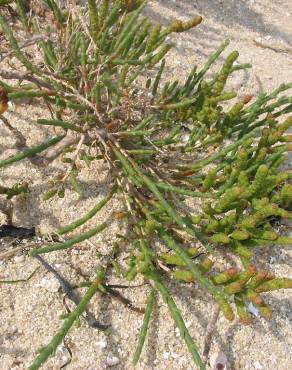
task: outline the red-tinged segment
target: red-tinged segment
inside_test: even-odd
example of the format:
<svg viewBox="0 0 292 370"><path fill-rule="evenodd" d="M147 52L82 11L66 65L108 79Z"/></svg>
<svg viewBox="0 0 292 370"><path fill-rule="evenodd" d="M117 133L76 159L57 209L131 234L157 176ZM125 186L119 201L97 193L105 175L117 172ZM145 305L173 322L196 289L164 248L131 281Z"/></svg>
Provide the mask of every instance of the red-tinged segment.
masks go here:
<svg viewBox="0 0 292 370"><path fill-rule="evenodd" d="M6 90L4 88L0 87L0 103L8 103L9 100L8 97Z"/></svg>
<svg viewBox="0 0 292 370"><path fill-rule="evenodd" d="M53 96L57 95L57 92L52 90L48 90L47 92L48 96Z"/></svg>
<svg viewBox="0 0 292 370"><path fill-rule="evenodd" d="M243 101L244 104L246 104L250 102L252 100L253 96L254 95L247 94L249 95L244 96Z"/></svg>
<svg viewBox="0 0 292 370"><path fill-rule="evenodd" d="M0 114L3 114L8 108L8 101L9 101L7 93L5 89L1 87L0 88Z"/></svg>
<svg viewBox="0 0 292 370"><path fill-rule="evenodd" d="M256 281L258 282L262 282L260 281L267 280L265 281L271 280L275 278L275 275L274 275L267 271L259 271L257 275L256 276Z"/></svg>
<svg viewBox="0 0 292 370"><path fill-rule="evenodd" d="M252 322L251 318L245 317L244 318L242 317L241 316L240 321L243 325L251 325L252 323Z"/></svg>
<svg viewBox="0 0 292 370"><path fill-rule="evenodd" d="M92 91L92 86L91 88L90 84L86 84L84 87L84 92L86 93L90 93L91 89Z"/></svg>
<svg viewBox="0 0 292 370"><path fill-rule="evenodd" d="M265 277L265 280L273 280L275 277L275 275L269 272L268 271Z"/></svg>
<svg viewBox="0 0 292 370"><path fill-rule="evenodd" d="M237 269L234 267L232 267L228 269L227 272L230 277L234 277L237 273Z"/></svg>
<svg viewBox="0 0 292 370"><path fill-rule="evenodd" d="M115 217L117 220L121 220L125 218L126 215L125 212L120 212L116 213Z"/></svg>
<svg viewBox="0 0 292 370"><path fill-rule="evenodd" d="M250 264L248 267L248 270L254 274L257 272L257 269L255 265L254 264Z"/></svg>
<svg viewBox="0 0 292 370"><path fill-rule="evenodd" d="M188 170L182 173L182 175L183 177L187 177L193 175L194 173L194 171L192 170Z"/></svg>
<svg viewBox="0 0 292 370"><path fill-rule="evenodd" d="M259 306L263 304L264 302L262 298L261 299L261 295L260 297L259 295L254 298L254 303Z"/></svg>
<svg viewBox="0 0 292 370"><path fill-rule="evenodd" d="M267 277L269 273L266 271L259 271L256 277L257 281L265 280Z"/></svg>

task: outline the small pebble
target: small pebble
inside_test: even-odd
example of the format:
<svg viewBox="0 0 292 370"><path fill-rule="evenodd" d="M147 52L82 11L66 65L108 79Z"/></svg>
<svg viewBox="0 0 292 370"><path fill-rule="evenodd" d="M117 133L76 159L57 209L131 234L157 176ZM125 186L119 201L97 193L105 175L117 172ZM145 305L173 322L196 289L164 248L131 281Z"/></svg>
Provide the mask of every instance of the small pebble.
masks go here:
<svg viewBox="0 0 292 370"><path fill-rule="evenodd" d="M263 367L259 361L255 361L254 363L254 367L256 370L260 370L264 368Z"/></svg>
<svg viewBox="0 0 292 370"><path fill-rule="evenodd" d="M106 363L109 367L114 366L120 363L120 359L117 357L111 354L109 354L106 359Z"/></svg>
<svg viewBox="0 0 292 370"><path fill-rule="evenodd" d="M8 103L8 112L13 112L14 110L14 106L12 102L10 100Z"/></svg>
<svg viewBox="0 0 292 370"><path fill-rule="evenodd" d="M164 352L162 356L163 356L163 358L167 360L167 358L168 360L170 356L170 352Z"/></svg>
<svg viewBox="0 0 292 370"><path fill-rule="evenodd" d="M184 133L186 134L181 135L181 141L184 143L188 142L190 135L188 133Z"/></svg>
<svg viewBox="0 0 292 370"><path fill-rule="evenodd" d="M105 340L101 340L103 341L99 341L97 344L100 349L105 349L107 346L107 341Z"/></svg>
<svg viewBox="0 0 292 370"><path fill-rule="evenodd" d="M25 260L25 255L21 254L23 255L18 255L14 257L14 262L17 263L23 263Z"/></svg>
<svg viewBox="0 0 292 370"><path fill-rule="evenodd" d="M49 292L58 292L59 288L60 288L60 284L58 280L57 279L53 277L48 277L46 276L42 278L42 279L36 286L43 288Z"/></svg>
<svg viewBox="0 0 292 370"><path fill-rule="evenodd" d="M191 321L187 321L185 323L187 329L188 327L188 330L191 326L193 322Z"/></svg>
<svg viewBox="0 0 292 370"><path fill-rule="evenodd" d="M66 345L65 347L63 343L59 345L57 349L57 351L61 352L62 353L67 353L68 351L66 347Z"/></svg>

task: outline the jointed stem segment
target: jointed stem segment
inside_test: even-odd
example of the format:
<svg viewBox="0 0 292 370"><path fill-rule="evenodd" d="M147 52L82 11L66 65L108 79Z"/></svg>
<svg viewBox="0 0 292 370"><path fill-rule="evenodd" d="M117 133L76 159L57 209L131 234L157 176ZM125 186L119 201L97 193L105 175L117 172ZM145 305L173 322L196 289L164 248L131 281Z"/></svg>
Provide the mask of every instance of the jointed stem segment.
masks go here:
<svg viewBox="0 0 292 370"><path fill-rule="evenodd" d="M96 278L91 285L81 300L78 306L76 306L74 310L70 313L64 321L63 325L56 334L48 345L41 349L40 353L33 363L29 368L29 370L35 370L39 369L46 360L55 352L56 348L60 345L71 328L76 321L83 313L88 305L89 302L99 289L100 281L98 274Z"/></svg>

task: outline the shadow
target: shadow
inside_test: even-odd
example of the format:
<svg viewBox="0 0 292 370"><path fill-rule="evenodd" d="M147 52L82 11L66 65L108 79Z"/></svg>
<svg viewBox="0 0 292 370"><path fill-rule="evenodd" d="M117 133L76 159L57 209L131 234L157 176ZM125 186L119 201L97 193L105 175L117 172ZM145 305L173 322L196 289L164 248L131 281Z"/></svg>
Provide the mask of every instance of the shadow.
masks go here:
<svg viewBox="0 0 292 370"><path fill-rule="evenodd" d="M211 296L194 284L189 284L173 281L167 284L168 288L172 295L175 301L179 306L185 320L192 318L196 323L196 332L192 333L190 327L190 332L196 344L202 343L214 306L214 300ZM273 311L273 318L269 320L254 318L251 329L256 331L264 338L273 337L278 342L284 345L287 341L286 334L284 334L284 327L285 329L288 316L291 316L292 298L278 298L276 294L271 292L263 294L264 299L268 305ZM235 368L236 357L232 344L238 332L244 329L244 326L236 320L229 328L221 328L218 321L213 332L212 347L216 342L220 349L226 354L231 365L231 368ZM204 310L198 308L198 301L205 307ZM254 344L251 342L251 346Z"/></svg>
<svg viewBox="0 0 292 370"><path fill-rule="evenodd" d="M13 207L14 219L17 219L17 224L26 227L38 227L44 219L48 226L52 226L55 230L61 227L60 220L55 214L54 207L50 207L53 201L53 204L62 203L64 199L61 199L56 195L48 201L43 201L43 194L49 189L48 184L48 180L55 177L60 171L60 169L52 164L49 168L45 168L31 164L29 164L33 174L36 170L41 179L41 183L37 182L34 183L30 181L30 176L21 179L29 182L29 191L25 200L18 197L13 198ZM72 188L70 183L67 180L64 185L65 195L64 203L63 207L67 207L69 212L73 212L76 216L75 218L80 218L82 215L77 216L79 208L83 200L83 202L89 199L99 199L96 203L108 194L108 190L110 187L110 176L109 176L97 181L96 180L78 181L84 191L83 197L79 198L76 192L76 199L69 200L67 192L72 192ZM20 182L19 174L16 172L9 173L8 171L0 177L3 182L16 183ZM89 208L91 209L95 204L92 204Z"/></svg>
<svg viewBox="0 0 292 370"><path fill-rule="evenodd" d="M292 305L292 298L279 298L270 294L265 294L264 299L268 301L268 305L272 308L274 307L278 307L281 309L278 311L273 310L273 319L265 321L267 328L264 327L261 321L257 321L257 330L261 331L263 335L267 334L272 336L278 340L279 342L286 343L287 337L282 331L283 327L281 327L281 319L286 318L291 319ZM287 316L284 314L287 313Z"/></svg>
<svg viewBox="0 0 292 370"><path fill-rule="evenodd" d="M252 325L251 329L259 334L263 340L261 344L264 349L265 343L269 337L268 342L272 340L271 336L284 347L286 347L289 353L289 344L287 340L287 336L283 329L286 328L286 324L284 320L288 318L284 316L283 312L291 312L292 304L292 299L278 299L270 294L265 296L268 298L270 308L281 307L281 312L273 310L273 318L270 320L255 318ZM228 331L224 333L225 341L223 341L218 332L218 327L214 336L215 341L219 343L221 349L227 356L232 369L236 367L235 362L236 354L232 345L232 343L236 342L236 334L243 329L243 325L237 322L230 327ZM249 346L245 347L247 352L254 346L254 342L251 339ZM254 334L250 333L249 337L254 339Z"/></svg>
<svg viewBox="0 0 292 370"><path fill-rule="evenodd" d="M169 41L174 43L174 47L169 54L174 61L167 63L167 78L175 76L178 69L182 77L195 65L202 67L211 53L217 50L223 41L227 39L231 40L227 53L233 49L240 49L240 41L246 54L249 47L256 51L257 47L254 46L253 39L259 36L264 37L268 35L280 43L283 42L288 45L292 45L291 42L292 39L290 31L283 31L279 19L276 19L274 24L265 14L264 5L254 6L243 0L236 1L232 0L217 1L213 0L201 0L195 1L191 0L179 1L173 1L163 0L158 2L154 1L145 9L145 13L154 22L160 22L165 26L169 25L173 20L178 19L187 20L198 14L203 17L203 22L198 26L183 33L172 34ZM235 79L236 87L241 87L248 82L252 83L253 79L253 72L246 71L246 75L242 77L242 81L238 81L241 77L237 72ZM251 62L250 55L247 61L243 52L239 57L238 61L241 63ZM225 59L226 52L218 58L218 65L220 65ZM208 76L219 67L213 66L208 73ZM253 64L257 66L257 57L253 56ZM272 57L277 57L270 53L275 53L265 50ZM276 11L271 4L271 11ZM259 47L259 56L261 52ZM259 83L259 91L261 87Z"/></svg>
<svg viewBox="0 0 292 370"><path fill-rule="evenodd" d="M288 44L291 45L291 35L281 29L271 22L266 19L263 14L256 10L256 7L252 5L248 6L248 1L240 0L227 0L221 1L217 0L188 0L173 2L166 0L162 0L158 2L162 8L166 8L172 16L174 18L178 16L183 18L190 17L196 14L200 14L206 19L211 19L219 23L227 29L241 27L254 32L258 33L263 36L267 34L271 35L274 38L280 38ZM148 14L152 16L152 19L161 21L164 24L168 24L170 20L169 16L165 17L162 11L157 14L152 6L150 10L148 6L147 10ZM205 39L211 36L216 40L221 32L218 28L211 27L204 29ZM268 9L274 13L278 11L276 4L270 4ZM191 32L193 33L197 33L196 29ZM204 24L198 28L204 27Z"/></svg>
<svg viewBox="0 0 292 370"><path fill-rule="evenodd" d="M119 358L120 362L116 365L107 365L106 368L110 368L116 370L125 370L125 365L128 361L128 356L132 357L135 349L135 346L130 350L132 351L122 355L120 351L121 345L120 341L117 337L117 333L120 338L121 334L121 330L125 333L129 334L129 336L133 335L133 328L127 325L129 319L131 324L138 317L140 318L144 316L134 312L130 310L119 302L113 299L110 294L100 295L100 299L96 310L101 314L95 316L98 318L102 316L102 322L110 326L104 333L108 344L107 347L108 349L105 354L110 356ZM130 317L125 321L123 326L119 330L118 334L115 325L119 325L116 321L119 317L124 317L128 316ZM121 293L126 297L124 292ZM135 302L131 302L135 305Z"/></svg>
<svg viewBox="0 0 292 370"><path fill-rule="evenodd" d="M27 353L27 349L23 348L8 348L0 346L0 356L3 355L9 355L17 357L22 357L26 355Z"/></svg>
<svg viewBox="0 0 292 370"><path fill-rule="evenodd" d="M179 52L181 56L189 57L190 51L195 52L195 56L199 52L200 56L208 57L211 50L216 50L219 45L227 36L221 36L216 27L209 25L203 23L187 32L183 33L183 43L181 43L181 34L172 34L171 39L175 42L174 48ZM145 10L146 15L152 20L160 23L165 26L169 25L173 21L178 18L186 19L185 14L188 14L189 16L197 14L190 6L184 2L176 7L168 1L166 2L160 2L159 4L167 9L167 12L160 11L159 13L152 7L148 6ZM190 48L185 46L190 43Z"/></svg>

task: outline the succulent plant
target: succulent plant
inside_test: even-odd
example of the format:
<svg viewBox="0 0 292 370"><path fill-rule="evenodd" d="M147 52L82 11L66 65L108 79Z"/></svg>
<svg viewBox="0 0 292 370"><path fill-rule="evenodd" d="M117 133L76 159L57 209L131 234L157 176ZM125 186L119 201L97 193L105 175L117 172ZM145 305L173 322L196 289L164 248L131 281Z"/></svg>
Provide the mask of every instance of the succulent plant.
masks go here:
<svg viewBox="0 0 292 370"><path fill-rule="evenodd" d="M52 118L48 118L44 107L44 118L36 120L38 125L57 127L59 134L34 147L20 146L19 153L0 161L1 169L28 157L37 166L49 166L55 160L61 160L65 170L50 179L43 199L62 196L68 181L82 199L82 189L79 183L81 162L90 167L93 161L100 160L106 164L112 179L112 185L105 198L76 221L55 231L66 240L31 249L31 257L69 248L104 231L110 224L106 221L84 232L78 232L78 228L92 218L118 193L122 196L126 211L115 216L128 224L127 238L120 240L128 252L128 268L124 270L119 261L119 245L112 261L113 272L103 265L97 266L97 274L79 304L64 320L63 325L49 344L42 349L30 369L38 369L56 349L79 316L85 311L89 301L98 290L105 291L108 274L115 273L131 281L141 274L152 286L148 300L134 363L138 362L143 346L157 293L161 294L198 368L205 369L197 347L191 337L168 287L168 282L173 279L191 284L195 281L201 289L208 291L217 303L226 319L233 320L236 314L245 325L252 321L246 307L249 301L258 307L263 317L270 318L271 310L264 302L261 293L279 289L292 287L292 279L276 277L266 271L258 270L252 259L257 246L291 244L291 238L273 229L272 218L291 219L291 172L280 169L287 153L291 148L291 136L287 133L292 123L292 98L282 94L291 88L292 84L283 84L272 93L264 93L255 98L249 95L240 100L235 92L226 90L227 78L238 70L251 67L246 64L235 64L239 52L234 51L228 55L222 67L212 78L208 78L208 71L229 44L225 41L200 70L195 65L185 81L168 79L164 76L167 54L173 45L169 43L169 35L176 32L184 32L198 25L202 19L199 15L186 22L176 20L166 27L152 21L143 14L146 1L103 1L88 0L78 17L52 0L44 0L52 20L50 25L40 16L28 17L26 3L22 0L15 1L21 27L28 40L22 45L18 39L19 26L16 32L9 22L5 7L13 1L3 0L1 6L0 25L8 47L1 59L14 57L17 61L10 69L0 71L0 116L3 121L8 102L29 98L27 105L37 102L50 109ZM215 269L219 249L239 257L238 266L227 266L222 272ZM30 184L17 183L13 188L0 187L0 192L9 198L29 192ZM201 205L198 214L192 214L184 206L186 198L194 199ZM31 45L41 52L41 59L37 59L25 50ZM12 84L11 80L20 80L20 84Z"/></svg>

